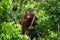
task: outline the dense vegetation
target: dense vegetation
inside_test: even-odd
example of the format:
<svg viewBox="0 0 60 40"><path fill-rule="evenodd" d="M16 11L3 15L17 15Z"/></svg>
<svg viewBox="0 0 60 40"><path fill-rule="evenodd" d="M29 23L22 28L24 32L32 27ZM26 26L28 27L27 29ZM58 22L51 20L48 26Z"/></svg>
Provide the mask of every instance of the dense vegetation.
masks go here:
<svg viewBox="0 0 60 40"><path fill-rule="evenodd" d="M44 1L44 0L15 0L15 2L12 2L12 0L0 0L0 40L27 40L28 38L26 35L23 35L21 34L22 26L20 24L16 24L16 20L14 20L14 17L16 17L18 21L19 20L19 23L21 23L22 20L22 16L24 13L26 9L30 9L32 12L36 13L39 17L37 21L38 22L38 24L36 28L36 33L38 30L39 32L46 33L47 35L43 35L41 37L38 37L38 40L57 40L57 37L58 37L58 28L60 24L60 1L59 0L46 0ZM12 7L14 7L12 8ZM11 12L12 11L12 12ZM11 13L11 14L10 14Z"/></svg>

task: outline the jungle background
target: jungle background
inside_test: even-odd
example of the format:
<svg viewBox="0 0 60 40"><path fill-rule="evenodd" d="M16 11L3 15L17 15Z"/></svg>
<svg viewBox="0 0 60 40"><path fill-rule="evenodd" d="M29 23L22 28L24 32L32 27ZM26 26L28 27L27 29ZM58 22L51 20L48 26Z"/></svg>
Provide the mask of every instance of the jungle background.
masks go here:
<svg viewBox="0 0 60 40"><path fill-rule="evenodd" d="M22 16L27 8L28 9L29 9L33 12L37 14L39 18L37 20L38 25L37 25L36 29L36 33L38 31L44 33L48 34L47 35L43 35L38 37L38 40L60 40L59 37L60 35L58 35L59 33L59 29L60 25L59 27L60 23L60 0L0 0L0 40L28 40L28 39L27 35L22 35L21 33L22 27L20 23L22 22Z"/></svg>

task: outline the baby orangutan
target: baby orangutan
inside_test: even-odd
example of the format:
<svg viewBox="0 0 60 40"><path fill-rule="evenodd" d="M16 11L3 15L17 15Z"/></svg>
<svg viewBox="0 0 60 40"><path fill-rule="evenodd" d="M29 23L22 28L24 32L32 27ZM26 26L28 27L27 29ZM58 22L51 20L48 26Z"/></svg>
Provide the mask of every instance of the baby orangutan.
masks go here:
<svg viewBox="0 0 60 40"><path fill-rule="evenodd" d="M36 22L37 17L36 14L32 13L31 11L27 9L25 12L25 13L22 18L23 18L22 23L22 34L24 35L26 32L27 31L30 29L33 29L31 30L35 29L35 28L37 24L37 20ZM34 20L31 28L29 28L34 17L35 15L35 19Z"/></svg>

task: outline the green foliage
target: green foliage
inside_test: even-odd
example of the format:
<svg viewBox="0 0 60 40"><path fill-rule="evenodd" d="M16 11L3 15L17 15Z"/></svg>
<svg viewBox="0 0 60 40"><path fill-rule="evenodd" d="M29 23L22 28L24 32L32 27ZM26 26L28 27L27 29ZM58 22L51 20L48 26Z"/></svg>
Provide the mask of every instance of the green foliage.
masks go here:
<svg viewBox="0 0 60 40"><path fill-rule="evenodd" d="M3 40L27 40L28 39L26 35L25 36L21 35L21 25L17 24L16 24L13 22L3 22L0 26L1 30L0 28L0 39Z"/></svg>
<svg viewBox="0 0 60 40"><path fill-rule="evenodd" d="M60 24L60 1L58 0L48 0L42 4L42 0L16 0L14 3L14 7L12 15L14 12L14 16L15 14L17 18L20 22L20 24L22 20L22 16L27 8L28 9L29 9L33 12L37 14L39 18L38 18L37 22L38 24L36 28L36 34L37 32L37 31L48 34L44 36L43 34L43 37L38 37L38 40L57 40L58 33L57 32L58 28L58 24ZM12 0L1 0L0 3L0 35L1 33L0 38L2 40L26 40L29 38L25 35L22 35L21 32L22 28L21 25L17 24L14 24L16 23L11 21L14 21L13 18L9 17L11 16L9 13L9 11L12 6ZM34 33L34 35L35 35L35 34ZM33 37L33 36L32 35L32 37Z"/></svg>
<svg viewBox="0 0 60 40"><path fill-rule="evenodd" d="M2 2L0 2L0 16L4 15L3 14L3 12L7 11L11 8L12 2L11 0L2 0Z"/></svg>

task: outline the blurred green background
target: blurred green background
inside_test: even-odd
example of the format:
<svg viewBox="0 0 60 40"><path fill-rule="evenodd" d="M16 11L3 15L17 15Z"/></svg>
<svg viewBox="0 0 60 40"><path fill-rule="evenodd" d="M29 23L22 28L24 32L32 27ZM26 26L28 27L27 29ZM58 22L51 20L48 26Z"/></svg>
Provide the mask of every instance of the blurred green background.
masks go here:
<svg viewBox="0 0 60 40"><path fill-rule="evenodd" d="M44 35L42 37L38 37L38 40L57 40L58 37L58 28L60 24L60 0L15 0L15 2L12 2L12 0L0 0L0 40L28 40L28 38L27 35L23 35L21 34L22 26L20 24L17 24L15 23L14 17L16 17L18 21L19 20L19 23L21 23L22 22L22 16L24 13L26 9L30 9L33 12L37 14L39 18L38 18L37 22L38 24L36 28L36 33L38 30L39 32L46 33L47 35ZM11 11L13 11L11 12ZM13 0L14 1L14 0ZM13 7L13 8L12 7ZM11 14L10 14L11 13ZM60 39L59 40L60 40Z"/></svg>

